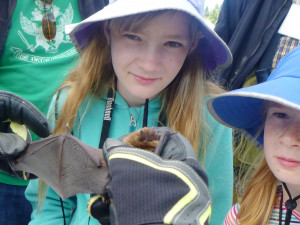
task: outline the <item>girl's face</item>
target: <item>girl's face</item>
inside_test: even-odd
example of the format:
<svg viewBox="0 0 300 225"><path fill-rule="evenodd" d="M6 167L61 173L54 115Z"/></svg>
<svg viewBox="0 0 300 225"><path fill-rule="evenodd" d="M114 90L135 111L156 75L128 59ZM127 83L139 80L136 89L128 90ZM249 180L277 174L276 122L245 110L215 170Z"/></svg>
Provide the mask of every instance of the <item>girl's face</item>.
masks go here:
<svg viewBox="0 0 300 225"><path fill-rule="evenodd" d="M136 32L126 30L119 32L113 31L114 29L109 30L108 25L105 26L104 31L107 39L111 46L112 63L117 77L117 87L119 92L130 106L136 106L143 105L147 98L151 99L156 96L174 80L181 68L189 52L193 51L199 40L191 41L190 32L190 19L185 13L181 12L170 13L166 12L153 18L141 29Z"/></svg>
<svg viewBox="0 0 300 225"><path fill-rule="evenodd" d="M277 179L281 181L286 183L289 187L300 187L300 111L279 104L271 103L271 104L268 110L264 132L264 148L266 160L271 170Z"/></svg>

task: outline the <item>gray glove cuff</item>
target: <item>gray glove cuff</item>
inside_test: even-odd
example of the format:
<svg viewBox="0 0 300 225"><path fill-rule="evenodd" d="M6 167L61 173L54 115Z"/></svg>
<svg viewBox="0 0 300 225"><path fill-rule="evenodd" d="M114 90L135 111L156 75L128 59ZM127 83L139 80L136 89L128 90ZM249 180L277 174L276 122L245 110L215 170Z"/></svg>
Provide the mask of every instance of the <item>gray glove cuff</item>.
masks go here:
<svg viewBox="0 0 300 225"><path fill-rule="evenodd" d="M211 212L211 201L204 171L199 174L185 162L174 160L164 159L153 153L125 145L119 140L111 139L107 139L104 145L104 152L108 165L110 174L112 178L110 186L110 193L112 194L113 202L111 209L112 220L117 224L170 224L178 224L182 225L187 224L193 225L204 224L208 222Z"/></svg>

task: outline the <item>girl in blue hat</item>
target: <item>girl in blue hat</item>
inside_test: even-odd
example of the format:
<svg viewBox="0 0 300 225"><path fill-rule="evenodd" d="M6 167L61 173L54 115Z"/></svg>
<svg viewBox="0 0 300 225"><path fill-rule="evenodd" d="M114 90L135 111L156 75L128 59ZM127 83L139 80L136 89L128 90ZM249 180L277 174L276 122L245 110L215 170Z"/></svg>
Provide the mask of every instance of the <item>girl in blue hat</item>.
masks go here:
<svg viewBox="0 0 300 225"><path fill-rule="evenodd" d="M213 202L211 224L219 225L232 205L232 197L233 185L231 130L215 121L207 111L205 103L208 97L221 92L220 88L210 81L209 72L217 68L226 67L231 61L231 54L227 47L219 37L204 23L204 1L186 0L110 0L109 4L100 11L80 23L67 26L66 30L81 56L78 66L71 72L54 97L49 110L49 114L55 134L65 132L67 125L73 130L73 134L82 141L94 147L102 147L103 143L107 137L117 138L146 126L150 127L167 126L174 130L179 132L189 140L193 147L200 163L204 166L208 176L210 190ZM54 225L63 223L63 214L67 224L75 225L88 225L89 217L86 208L90 195L80 194L64 201L63 210L58 196L50 187L43 201L38 202L36 195L38 188L38 181L31 181L26 191L26 196L33 206L33 211L31 225L38 224ZM90 225L98 224L97 220L90 218ZM38 203L42 203L41 207L37 207Z"/></svg>
<svg viewBox="0 0 300 225"><path fill-rule="evenodd" d="M211 113L218 121L226 125L242 132L248 139L253 140L255 144L263 148L262 153L255 168L251 168L248 171L244 177L246 189L241 199L238 204L234 205L225 218L224 224L229 225L235 224L246 225L261 224L259 225L272 224L300 224L300 206L299 202L300 194L300 88L300 46L283 58L266 82L253 86L229 92L210 99L208 106ZM252 172L255 169L254 176Z"/></svg>

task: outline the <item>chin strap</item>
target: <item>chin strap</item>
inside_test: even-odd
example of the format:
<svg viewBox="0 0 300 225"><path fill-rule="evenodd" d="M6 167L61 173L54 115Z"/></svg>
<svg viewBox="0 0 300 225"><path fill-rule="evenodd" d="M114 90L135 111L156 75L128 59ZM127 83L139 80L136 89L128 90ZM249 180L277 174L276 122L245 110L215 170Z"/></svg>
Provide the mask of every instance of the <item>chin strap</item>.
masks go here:
<svg viewBox="0 0 300 225"><path fill-rule="evenodd" d="M285 221L285 225L289 225L290 223L292 212L297 206L297 201L300 197L300 195L299 195L294 198L293 199L288 189L287 185L283 182L282 181L283 186L289 197L289 199L285 202L285 206L287 210L286 215ZM280 225L281 225L282 208L282 204L281 204L280 209L281 213L280 214ZM282 200L281 202L283 201L283 197L282 196Z"/></svg>

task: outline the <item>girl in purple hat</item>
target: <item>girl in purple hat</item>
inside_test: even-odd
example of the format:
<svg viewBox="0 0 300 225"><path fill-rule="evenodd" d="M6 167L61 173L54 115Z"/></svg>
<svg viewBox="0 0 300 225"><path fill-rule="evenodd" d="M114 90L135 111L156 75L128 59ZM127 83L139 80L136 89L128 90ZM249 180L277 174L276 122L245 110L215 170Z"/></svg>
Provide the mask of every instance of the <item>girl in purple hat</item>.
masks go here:
<svg viewBox="0 0 300 225"><path fill-rule="evenodd" d="M117 0L111 2L100 11L80 23L72 25L66 28L75 46L81 55L81 59L77 67L72 71L58 90L50 106L49 115L56 134L65 132L68 125L76 137L88 144L95 147L101 147L107 137L117 138L146 126L150 127L167 126L185 136L193 146L199 162L204 166L209 180L209 186L213 202L211 224L219 225L232 205L233 178L232 165L232 143L231 130L215 121L208 113L205 104L207 97L221 92L220 88L210 81L210 72L219 67L226 67L231 61L231 54L227 47L219 37L204 23L203 8L204 1L184 0ZM39 209L36 195L38 188L38 181L32 181L26 191L26 197L32 204L34 209L30 225L39 224L55 225L63 222L63 214L68 224L84 225L88 224L89 218L86 208L90 195L80 194L64 201L62 211L60 201L56 193L50 187L42 205ZM97 220L90 218L90 225L98 224Z"/></svg>
<svg viewBox="0 0 300 225"><path fill-rule="evenodd" d="M243 172L245 172L240 187L244 193L238 204L234 205L227 215L224 222L225 225L231 225L235 224L246 225L261 224L259 225L274 224L300 224L300 206L299 202L300 194L300 87L300 48L298 47L283 58L266 82L246 88L236 90L220 95L209 100L208 105L210 111L215 118L220 122L241 131L247 138L254 141L254 143L263 148L254 165Z"/></svg>

